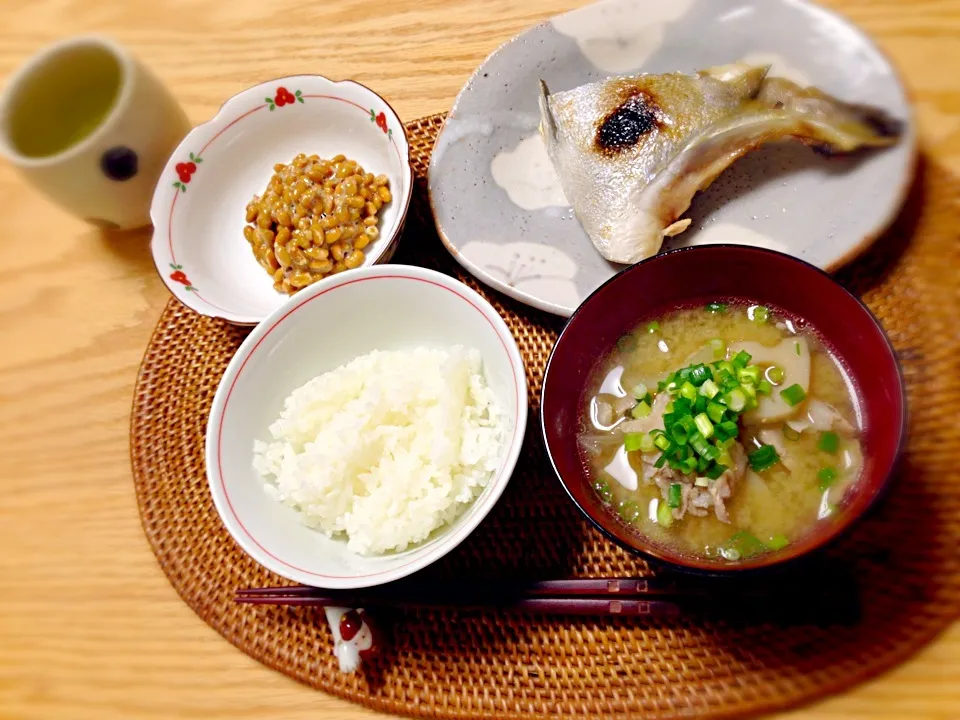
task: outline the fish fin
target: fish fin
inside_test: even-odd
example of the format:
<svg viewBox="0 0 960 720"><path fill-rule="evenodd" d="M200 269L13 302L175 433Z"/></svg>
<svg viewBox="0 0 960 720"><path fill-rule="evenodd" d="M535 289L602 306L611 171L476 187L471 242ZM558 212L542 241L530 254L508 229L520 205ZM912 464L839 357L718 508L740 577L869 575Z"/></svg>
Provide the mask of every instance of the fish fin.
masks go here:
<svg viewBox="0 0 960 720"><path fill-rule="evenodd" d="M663 230L663 237L673 237L682 233L689 227L692 221L688 218L687 218L676 221Z"/></svg>
<svg viewBox="0 0 960 720"><path fill-rule="evenodd" d="M541 117L540 130L541 134L552 140L556 138L557 128L555 120L549 106L549 98L550 92L545 82L541 79L539 83L540 94L539 99L539 105Z"/></svg>

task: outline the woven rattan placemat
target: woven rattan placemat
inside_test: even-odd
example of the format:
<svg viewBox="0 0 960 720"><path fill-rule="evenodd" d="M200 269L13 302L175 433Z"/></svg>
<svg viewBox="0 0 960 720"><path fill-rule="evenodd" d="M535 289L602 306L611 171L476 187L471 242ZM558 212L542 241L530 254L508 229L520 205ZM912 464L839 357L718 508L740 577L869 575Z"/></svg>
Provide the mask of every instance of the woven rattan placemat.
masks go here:
<svg viewBox="0 0 960 720"><path fill-rule="evenodd" d="M536 718L544 714L597 718L721 717L787 707L843 688L886 669L920 647L960 615L960 425L955 418L960 399L960 249L958 242L958 183L942 169L921 163L918 180L898 224L862 259L841 274L841 280L861 295L885 325L901 358L910 396L911 432L904 468L884 505L829 551L832 557L852 570L860 586L862 619L851 625L777 627L766 624L685 619L673 622L504 615L478 611L396 611L388 617L385 653L363 673L345 676L337 670L329 631L321 611L235 605L230 598L237 587L283 583L246 556L222 527L208 491L203 458L205 423L219 378L247 331L192 313L172 299L162 315L140 368L132 410L131 443L134 480L145 533L173 586L200 617L240 649L269 666L324 691L384 711L431 718ZM427 265L461 278L493 301L517 339L529 376L531 424L525 453L500 504L465 543L427 572L443 577L478 576L486 579L649 575L647 565L609 543L582 520L547 467L534 425L544 364L562 321L520 305L477 284L447 255L433 229L424 187L427 163L442 115L410 123L411 155L417 179L414 206L395 261Z"/></svg>

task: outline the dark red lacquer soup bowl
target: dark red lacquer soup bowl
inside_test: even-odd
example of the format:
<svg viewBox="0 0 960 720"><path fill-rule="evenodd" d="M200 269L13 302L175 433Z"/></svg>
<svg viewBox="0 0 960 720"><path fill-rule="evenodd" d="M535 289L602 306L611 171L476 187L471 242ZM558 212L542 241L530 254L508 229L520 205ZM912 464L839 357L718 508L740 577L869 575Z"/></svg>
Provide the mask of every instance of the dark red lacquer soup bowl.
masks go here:
<svg viewBox="0 0 960 720"><path fill-rule="evenodd" d="M552 351L544 379L541 406L541 425L546 448L555 472L574 503L601 532L626 549L690 570L712 573L758 569L793 560L827 544L851 526L876 501L890 481L905 439L907 411L903 380L894 350L877 320L861 302L820 269L784 254L748 246L708 245L664 253L625 270L596 290L572 316ZM690 555L644 536L641 530L622 521L593 488L589 459L577 438L585 424L589 382L622 337L648 322L679 308L702 306L716 301L758 303L803 322L832 353L851 382L862 427L860 435L863 463L859 477L846 491L833 514L813 524L810 530L780 549L737 560Z"/></svg>

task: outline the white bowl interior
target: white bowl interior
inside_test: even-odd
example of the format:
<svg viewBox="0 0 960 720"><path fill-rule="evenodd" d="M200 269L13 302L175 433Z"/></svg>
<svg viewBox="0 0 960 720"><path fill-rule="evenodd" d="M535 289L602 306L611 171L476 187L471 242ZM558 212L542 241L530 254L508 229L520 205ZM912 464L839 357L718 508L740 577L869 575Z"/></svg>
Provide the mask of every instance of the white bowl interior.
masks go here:
<svg viewBox="0 0 960 720"><path fill-rule="evenodd" d="M212 493L227 527L248 553L272 570L294 580L323 587L356 587L377 584L405 575L441 556L467 535L492 506L508 480L522 440L526 414L525 382L518 352L505 327L489 306L477 306L463 286L444 287L414 277L389 275L394 269L382 267L370 270L378 276L324 280L295 297L279 324L268 318L245 342L225 375L214 405L207 439ZM390 350L421 346L447 348L459 344L480 350L486 375L509 420L499 470L479 499L454 522L420 545L398 554L364 558L348 550L344 539L332 539L299 523L296 512L265 495L262 478L252 468L254 439L269 440L268 428L282 410L284 397L308 380L375 349ZM228 399L223 389L234 383ZM221 450L216 460L218 435ZM436 275L420 269L419 275Z"/></svg>
<svg viewBox="0 0 960 720"><path fill-rule="evenodd" d="M300 152L329 158L341 153L359 162L367 172L388 175L394 200L381 211L380 238L368 247L365 265L377 263L402 220L407 183L404 170L406 165L402 138L396 138L401 157L379 127L358 106L341 100L312 97L295 107L277 107L275 111L254 112L228 128L203 154L202 172L195 173L187 191L180 196L171 222L177 261L190 269L192 282L203 288L204 297L215 305L242 316L264 317L285 301L286 296L274 290L269 276L257 263L243 235L245 207L254 195L262 195L277 162L287 163ZM197 153L201 148L185 148Z"/></svg>

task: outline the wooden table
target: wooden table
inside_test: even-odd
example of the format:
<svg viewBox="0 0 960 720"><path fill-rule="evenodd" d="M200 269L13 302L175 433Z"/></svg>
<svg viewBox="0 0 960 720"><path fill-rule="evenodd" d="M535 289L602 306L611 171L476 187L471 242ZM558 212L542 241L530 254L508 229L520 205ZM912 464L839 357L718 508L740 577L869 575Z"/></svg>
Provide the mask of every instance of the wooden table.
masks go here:
<svg viewBox="0 0 960 720"><path fill-rule="evenodd" d="M265 668L228 644L182 603L160 571L142 533L132 486L128 450L128 424L133 384L145 344L169 296L154 271L148 248L149 230L105 235L58 211L4 164L0 165L0 390L3 496L0 511L0 718L21 720L217 718L358 719L372 713L307 688ZM128 46L170 85L196 124L208 120L225 98L257 82L292 73L320 73L336 78L353 77L386 95L404 120L447 109L470 72L498 44L545 17L580 4L577 0L235 0L157 0L123 3L107 0L3 0L0 28L0 75L5 79L30 54L58 37L84 32L106 32ZM900 65L916 98L925 149L936 163L960 174L960 0L829 0L873 35ZM804 718L960 718L960 623L909 662L860 688L792 714Z"/></svg>

